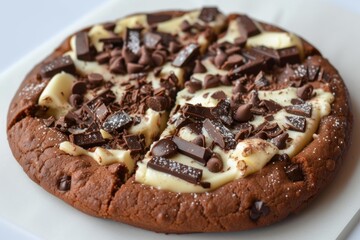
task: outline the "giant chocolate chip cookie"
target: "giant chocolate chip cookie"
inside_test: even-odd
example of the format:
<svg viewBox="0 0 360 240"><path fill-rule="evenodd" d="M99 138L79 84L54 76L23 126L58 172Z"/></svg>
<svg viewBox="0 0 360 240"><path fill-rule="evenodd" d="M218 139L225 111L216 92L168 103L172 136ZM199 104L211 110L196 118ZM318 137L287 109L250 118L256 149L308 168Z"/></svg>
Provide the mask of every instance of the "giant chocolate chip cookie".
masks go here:
<svg viewBox="0 0 360 240"><path fill-rule="evenodd" d="M30 178L45 189L83 212L99 217L111 219L159 232L175 233L229 231L249 229L274 223L303 208L333 179L340 166L348 146L351 123L348 94L343 81L336 70L314 47L298 36L271 25L259 22L243 14L223 15L217 8L206 8L189 12L177 11L133 15L116 21L92 26L68 37L55 51L28 74L16 94L9 108L7 128L8 138L13 154Z"/></svg>

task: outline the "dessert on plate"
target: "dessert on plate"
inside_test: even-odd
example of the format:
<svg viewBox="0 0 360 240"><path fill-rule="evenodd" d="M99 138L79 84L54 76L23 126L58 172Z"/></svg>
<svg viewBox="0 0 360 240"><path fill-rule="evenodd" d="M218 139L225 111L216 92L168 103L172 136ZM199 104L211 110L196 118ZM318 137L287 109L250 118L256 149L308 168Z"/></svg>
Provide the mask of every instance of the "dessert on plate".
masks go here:
<svg viewBox="0 0 360 240"><path fill-rule="evenodd" d="M16 159L31 179L49 192L78 209L93 216L110 219L158 232L175 233L237 231L269 225L303 209L335 176L340 167L349 143L352 122L347 89L339 73L316 48L296 34L254 19L244 14L223 14L214 6L191 11L171 11L133 15L111 22L95 25L70 35L61 45L26 76L9 107L7 129L9 144Z"/></svg>

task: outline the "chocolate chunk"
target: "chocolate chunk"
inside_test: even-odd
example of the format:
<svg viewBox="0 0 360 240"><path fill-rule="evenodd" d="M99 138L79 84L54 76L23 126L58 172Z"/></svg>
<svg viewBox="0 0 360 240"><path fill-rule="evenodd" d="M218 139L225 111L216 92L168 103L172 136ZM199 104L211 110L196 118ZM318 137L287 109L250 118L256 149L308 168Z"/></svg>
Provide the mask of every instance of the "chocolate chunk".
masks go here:
<svg viewBox="0 0 360 240"><path fill-rule="evenodd" d="M182 47L182 45L174 41L171 41L169 44L168 51L169 49L169 52L173 54L178 52Z"/></svg>
<svg viewBox="0 0 360 240"><path fill-rule="evenodd" d="M62 191L66 191L70 190L71 186L71 176L65 175L61 177L60 178L58 181L58 190Z"/></svg>
<svg viewBox="0 0 360 240"><path fill-rule="evenodd" d="M107 107L103 102L99 107L96 108L95 113L96 116L101 122L105 120L106 118L110 113L109 109Z"/></svg>
<svg viewBox="0 0 360 240"><path fill-rule="evenodd" d="M278 136L272 139L271 142L280 150L285 149L286 147L286 140L287 140L289 135L287 134L289 133L283 133Z"/></svg>
<svg viewBox="0 0 360 240"><path fill-rule="evenodd" d="M70 141L76 145L86 148L88 148L102 145L106 143L106 140L104 139L99 131L94 131L96 132L88 132L77 134L73 134L69 136Z"/></svg>
<svg viewBox="0 0 360 240"><path fill-rule="evenodd" d="M300 166L299 164L292 164L286 167L285 168L285 172L288 178L293 182L302 181L304 180L304 176Z"/></svg>
<svg viewBox="0 0 360 240"><path fill-rule="evenodd" d="M204 79L204 87L205 89L212 88L219 86L220 82L220 79L218 75L207 74Z"/></svg>
<svg viewBox="0 0 360 240"><path fill-rule="evenodd" d="M251 37L255 35L260 34L261 32L251 18L250 18L246 15L242 15L237 18L238 28L241 36Z"/></svg>
<svg viewBox="0 0 360 240"><path fill-rule="evenodd" d="M125 40L125 45L127 49L131 51L131 53L136 54L138 54L140 50L141 40L141 34L142 28L128 28L126 29Z"/></svg>
<svg viewBox="0 0 360 240"><path fill-rule="evenodd" d="M185 86L189 92L190 93L194 93L199 90L202 89L202 85L201 81L194 79L191 80L186 82L185 85Z"/></svg>
<svg viewBox="0 0 360 240"><path fill-rule="evenodd" d="M247 90L246 89L241 81L236 81L234 86L232 90L233 95L234 94L239 93L246 93Z"/></svg>
<svg viewBox="0 0 360 240"><path fill-rule="evenodd" d="M249 213L249 216L251 220L256 221L262 216L266 216L269 212L270 211L269 209L263 201L255 201L252 206Z"/></svg>
<svg viewBox="0 0 360 240"><path fill-rule="evenodd" d="M196 60L195 62L195 66L193 72L196 73L203 73L207 72L207 71L206 67L202 64L200 60Z"/></svg>
<svg viewBox="0 0 360 240"><path fill-rule="evenodd" d="M311 117L312 113L312 105L308 103L304 103L306 104L293 105L287 106L285 108L286 112L297 115L307 117Z"/></svg>
<svg viewBox="0 0 360 240"><path fill-rule="evenodd" d="M97 86L96 87L100 85L101 85L101 84L103 81L104 80L102 75L97 73L92 73L87 76L90 84L93 86Z"/></svg>
<svg viewBox="0 0 360 240"><path fill-rule="evenodd" d="M201 134L202 132L202 123L200 122L192 122L188 124L187 123L186 128L187 128L193 133L197 135Z"/></svg>
<svg viewBox="0 0 360 240"><path fill-rule="evenodd" d="M258 75L256 76L254 81L255 85L259 88L267 86L270 84L268 79L266 77L263 71L260 71Z"/></svg>
<svg viewBox="0 0 360 240"><path fill-rule="evenodd" d="M188 64L194 58L199 54L199 50L200 48L198 44L192 43L188 45L185 48L180 51L174 60L173 59L172 65L176 67L182 67Z"/></svg>
<svg viewBox="0 0 360 240"><path fill-rule="evenodd" d="M102 125L105 131L110 132L119 131L123 129L128 127L132 122L132 118L126 112L122 111L119 111L107 117L103 124Z"/></svg>
<svg viewBox="0 0 360 240"><path fill-rule="evenodd" d="M278 62L280 61L280 57L278 51L274 49L263 46L257 46L259 47L254 47L253 50L258 53L260 54L271 58Z"/></svg>
<svg viewBox="0 0 360 240"><path fill-rule="evenodd" d="M69 101L72 107L73 106L75 108L80 108L83 102L83 97L81 95L77 94L71 94L69 98Z"/></svg>
<svg viewBox="0 0 360 240"><path fill-rule="evenodd" d="M167 138L166 139L162 139L157 142L153 147L151 151L152 155L158 157L171 157L176 154L178 149L177 146L171 139Z"/></svg>
<svg viewBox="0 0 360 240"><path fill-rule="evenodd" d="M300 55L299 51L297 47L293 46L294 47L291 47L280 49L277 50L279 55L280 65L282 66L288 63L289 64L301 63Z"/></svg>
<svg viewBox="0 0 360 240"><path fill-rule="evenodd" d="M183 115L186 117L197 119L214 118L214 117L211 112L211 108L209 108L197 105L186 104L183 108Z"/></svg>
<svg viewBox="0 0 360 240"><path fill-rule="evenodd" d="M191 142L189 142L183 139L176 136L175 135L172 139L172 140L177 146L179 152L199 162L203 165L205 166L207 161L211 157L212 153L208 148L205 148L197 145Z"/></svg>
<svg viewBox="0 0 360 240"><path fill-rule="evenodd" d="M223 168L223 163L219 155L218 154L214 154L208 161L206 165L206 166L210 172L216 173L221 171Z"/></svg>
<svg viewBox="0 0 360 240"><path fill-rule="evenodd" d="M75 42L77 58L80 60L86 61L90 61L94 58L93 57L90 50L89 40L87 32L80 32L76 34Z"/></svg>
<svg viewBox="0 0 360 240"><path fill-rule="evenodd" d="M251 111L252 105L250 104L242 104L244 105L240 105L237 109L234 116L234 119L239 122L246 122L252 120L253 116L253 115Z"/></svg>
<svg viewBox="0 0 360 240"><path fill-rule="evenodd" d="M227 128L222 124L216 121L208 120L210 119L205 119L203 123L204 128L217 145L226 150L235 148L236 145L235 138L234 134Z"/></svg>
<svg viewBox="0 0 360 240"><path fill-rule="evenodd" d="M147 99L146 102L147 106L155 111L159 112L162 111L166 110L169 106L169 99L167 97L161 96L155 96Z"/></svg>
<svg viewBox="0 0 360 240"><path fill-rule="evenodd" d="M217 15L219 14L219 10L215 7L203 7L201 11L199 16L199 20L200 19L205 22L211 22L215 20Z"/></svg>
<svg viewBox="0 0 360 240"><path fill-rule="evenodd" d="M301 99L297 98L293 98L292 100L291 98L291 104L296 105L301 105L305 103L306 102Z"/></svg>
<svg viewBox="0 0 360 240"><path fill-rule="evenodd" d="M151 25L170 20L172 17L172 15L168 14L157 13L155 14L148 14L146 15L147 21L148 24Z"/></svg>
<svg viewBox="0 0 360 240"><path fill-rule="evenodd" d="M107 105L113 102L116 98L115 94L109 89L102 92L96 96L92 99L85 103L86 107L87 106L92 110L94 110L99 103L103 103L106 105Z"/></svg>
<svg viewBox="0 0 360 240"><path fill-rule="evenodd" d="M219 91L214 92L211 96L211 98L213 98L219 100L223 99L227 99L227 96L224 91L219 90Z"/></svg>
<svg viewBox="0 0 360 240"><path fill-rule="evenodd" d="M110 60L111 56L109 52L103 52L99 54L95 57L95 59L99 64L104 64L108 62Z"/></svg>
<svg viewBox="0 0 360 240"><path fill-rule="evenodd" d="M116 57L110 64L109 69L111 73L120 74L125 74L127 71L124 58L122 57Z"/></svg>
<svg viewBox="0 0 360 240"><path fill-rule="evenodd" d="M283 108L281 105L276 102L272 100L262 100L260 104L259 105L260 107L265 106L269 113L275 113L279 111Z"/></svg>
<svg viewBox="0 0 360 240"><path fill-rule="evenodd" d="M202 177L202 170L200 169L195 168L177 162L163 157L154 157L147 163L147 167L151 168L155 170L169 174L184 180L191 183L199 185Z"/></svg>
<svg viewBox="0 0 360 240"><path fill-rule="evenodd" d="M42 67L40 71L41 76L45 78L50 78L59 73L63 71L73 75L75 75L76 71L74 63L70 56L61 56L48 63L43 66Z"/></svg>
<svg viewBox="0 0 360 240"><path fill-rule="evenodd" d="M297 96L303 100L305 101L311 99L313 95L313 86L309 84L305 85L304 86L297 89Z"/></svg>
<svg viewBox="0 0 360 240"><path fill-rule="evenodd" d="M290 116L286 116L287 122L288 120L290 124L288 124L290 130L301 132L305 132L306 128L306 119L304 117L296 116L292 117Z"/></svg>
<svg viewBox="0 0 360 240"><path fill-rule="evenodd" d="M134 135L126 135L123 137L127 146L131 152L142 152L144 151L144 147L142 143L142 140L139 135L138 135L132 134Z"/></svg>
<svg viewBox="0 0 360 240"><path fill-rule="evenodd" d="M230 109L231 106L229 101L224 99L221 99L216 106L211 109L211 112L213 116L225 124L229 126L230 125L233 123L232 115Z"/></svg>
<svg viewBox="0 0 360 240"><path fill-rule="evenodd" d="M249 97L248 103L254 105L252 106L257 106L260 102L260 100L258 96L258 92L255 90L254 90L250 92Z"/></svg>
<svg viewBox="0 0 360 240"><path fill-rule="evenodd" d="M181 116L180 117L176 119L175 125L177 130L178 130L187 125L193 122L188 118L185 118Z"/></svg>
<svg viewBox="0 0 360 240"><path fill-rule="evenodd" d="M155 49L157 44L160 43L161 39L161 36L158 34L150 32L147 32L144 36L144 43L147 48Z"/></svg>
<svg viewBox="0 0 360 240"><path fill-rule="evenodd" d="M238 140L243 140L249 137L252 132L253 128L254 128L253 125L252 125L248 123L244 124L243 123L239 131L236 133L235 138L236 142Z"/></svg>
<svg viewBox="0 0 360 240"><path fill-rule="evenodd" d="M266 61L263 59L257 59L249 61L248 62L230 71L229 75L230 79L236 79L246 74L257 74L260 70L264 69L266 65Z"/></svg>
<svg viewBox="0 0 360 240"><path fill-rule="evenodd" d="M318 75L320 68L319 66L311 65L309 66L308 67L308 77L309 81L315 81Z"/></svg>
<svg viewBox="0 0 360 240"><path fill-rule="evenodd" d="M116 26L117 25L113 22L106 22L108 23L104 23L103 26L104 29L110 31L114 31L114 30Z"/></svg>
<svg viewBox="0 0 360 240"><path fill-rule="evenodd" d="M111 48L113 48L117 47L122 48L123 46L123 39L120 37L108 37L110 38L105 38L99 39L99 42L103 42L105 46L106 45L111 45Z"/></svg>
<svg viewBox="0 0 360 240"><path fill-rule="evenodd" d="M75 94L80 94L80 95L85 93L87 89L86 87L86 83L82 81L76 81L72 86L72 93Z"/></svg>
<svg viewBox="0 0 360 240"><path fill-rule="evenodd" d="M223 64L221 68L224 69L229 70L234 67L237 67L243 64L245 60L242 56L238 54L234 54L234 55L229 56L226 60L224 64Z"/></svg>

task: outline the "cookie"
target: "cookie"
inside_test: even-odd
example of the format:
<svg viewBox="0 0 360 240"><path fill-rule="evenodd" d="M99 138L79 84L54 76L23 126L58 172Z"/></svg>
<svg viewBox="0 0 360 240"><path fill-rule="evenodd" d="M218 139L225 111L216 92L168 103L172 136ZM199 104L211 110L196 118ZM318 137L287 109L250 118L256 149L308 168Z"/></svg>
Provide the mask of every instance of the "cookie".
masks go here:
<svg viewBox="0 0 360 240"><path fill-rule="evenodd" d="M7 123L8 140L14 156L31 179L49 192L76 208L90 215L113 220L158 232L173 233L237 231L265 226L279 221L307 206L336 175L349 145L352 122L347 89L340 75L315 47L295 34L256 20L244 14L223 15L217 8L205 7L194 11L173 11L132 15L113 22L98 24L71 35L49 56L36 66L24 79L9 108Z"/></svg>

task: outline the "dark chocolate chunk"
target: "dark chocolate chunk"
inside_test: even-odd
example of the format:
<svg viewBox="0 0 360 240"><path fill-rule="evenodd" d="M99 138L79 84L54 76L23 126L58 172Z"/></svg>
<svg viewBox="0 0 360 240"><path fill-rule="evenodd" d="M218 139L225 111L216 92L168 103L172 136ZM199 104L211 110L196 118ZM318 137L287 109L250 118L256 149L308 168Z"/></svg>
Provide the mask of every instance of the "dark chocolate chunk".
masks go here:
<svg viewBox="0 0 360 240"><path fill-rule="evenodd" d="M153 156L162 157L171 157L176 154L178 149L177 146L171 139L167 138L166 139L162 139L157 142L153 147L151 151L151 152Z"/></svg>
<svg viewBox="0 0 360 240"><path fill-rule="evenodd" d="M185 118L181 116L180 117L176 119L175 124L177 130L178 130L183 127L193 122L188 118Z"/></svg>
<svg viewBox="0 0 360 240"><path fill-rule="evenodd" d="M99 64L104 64L108 62L110 60L111 56L109 52L103 52L99 54L95 57L95 59Z"/></svg>
<svg viewBox="0 0 360 240"><path fill-rule="evenodd" d="M87 89L86 87L86 83L82 81L76 81L72 86L72 93L75 94L80 94L80 95L85 93Z"/></svg>
<svg viewBox="0 0 360 240"><path fill-rule="evenodd" d="M250 104L242 104L244 105L240 105L237 109L234 116L234 119L239 122L245 122L250 121L253 117L253 115L251 111L252 105Z"/></svg>
<svg viewBox="0 0 360 240"><path fill-rule="evenodd" d="M285 172L288 178L293 182L299 181L303 181L304 180L304 176L300 166L299 164L292 164L286 167L285 168Z"/></svg>
<svg viewBox="0 0 360 240"><path fill-rule="evenodd" d="M291 100L291 104L296 105L301 105L305 103L306 102L299 98L294 98L292 99Z"/></svg>
<svg viewBox="0 0 360 240"><path fill-rule="evenodd" d="M315 81L317 78L320 68L319 66L311 65L309 66L308 67L308 77L309 81Z"/></svg>
<svg viewBox="0 0 360 240"><path fill-rule="evenodd" d="M235 54L230 56L226 59L226 60L224 64L222 65L222 69L224 69L228 70L234 67L237 67L243 64L245 60L244 59L241 55L237 54Z"/></svg>
<svg viewBox="0 0 360 240"><path fill-rule="evenodd" d="M72 107L73 106L75 108L80 108L82 105L83 101L83 97L81 95L77 94L71 94L69 98L69 101Z"/></svg>
<svg viewBox="0 0 360 240"><path fill-rule="evenodd" d="M146 47L153 49L155 49L157 44L160 43L161 39L161 36L158 34L150 32L147 32L144 36L144 43Z"/></svg>
<svg viewBox="0 0 360 240"><path fill-rule="evenodd" d="M274 49L263 46L257 46L259 47L254 47L253 50L258 53L260 54L271 58L278 62L280 61L280 57L278 51Z"/></svg>
<svg viewBox="0 0 360 240"><path fill-rule="evenodd" d="M266 216L269 212L270 211L268 206L262 201L255 201L252 206L249 213L249 216L251 220L256 221L262 216Z"/></svg>
<svg viewBox="0 0 360 240"><path fill-rule="evenodd" d="M96 86L96 87L100 85L101 85L101 84L103 81L104 80L102 75L97 73L92 73L88 75L88 78L89 82L92 86Z"/></svg>
<svg viewBox="0 0 360 240"><path fill-rule="evenodd" d="M122 111L119 111L107 117L103 124L102 125L105 131L110 132L119 131L129 126L132 122L132 118L126 112Z"/></svg>
<svg viewBox="0 0 360 240"><path fill-rule="evenodd" d="M105 120L106 118L110 113L109 109L107 107L103 102L99 107L96 108L95 113L96 116L101 122Z"/></svg>
<svg viewBox="0 0 360 240"><path fill-rule="evenodd" d="M203 123L204 128L217 145L226 150L235 148L236 145L235 138L234 134L227 128L221 123L217 122L218 121L213 121L209 119L205 119Z"/></svg>
<svg viewBox="0 0 360 240"><path fill-rule="evenodd" d="M186 128L188 128L192 133L196 133L194 134L198 135L202 133L202 123L200 122L192 122L188 124L187 123Z"/></svg>
<svg viewBox="0 0 360 240"><path fill-rule="evenodd" d="M147 99L146 102L147 106L155 111L159 112L162 111L166 110L169 106L169 101L168 97L160 96L155 96Z"/></svg>
<svg viewBox="0 0 360 240"><path fill-rule="evenodd" d="M188 64L194 58L199 54L199 45L194 43L191 43L181 50L173 61L172 64L173 66L178 67L182 67Z"/></svg>
<svg viewBox="0 0 360 240"><path fill-rule="evenodd" d="M157 13L155 14L148 14L146 15L147 21L148 24L151 25L170 20L172 17L172 15L170 14Z"/></svg>
<svg viewBox="0 0 360 240"><path fill-rule="evenodd" d="M123 137L128 148L133 152L142 152L144 151L144 147L142 143L142 140L139 135L133 134L131 135L126 135Z"/></svg>
<svg viewBox="0 0 360 240"><path fill-rule="evenodd" d="M211 112L214 117L222 122L228 126L232 124L233 122L231 111L231 106L229 101L224 99L221 99L216 106L211 109Z"/></svg>
<svg viewBox="0 0 360 240"><path fill-rule="evenodd" d="M305 132L306 128L306 119L303 117L297 116L291 117L293 116L286 116L287 122L288 120L290 124L288 124L290 130L301 132Z"/></svg>
<svg viewBox="0 0 360 240"><path fill-rule="evenodd" d="M254 59L256 60L251 60L244 64L230 71L229 76L232 79L236 79L246 74L256 74L261 70L265 68L266 62L264 59Z"/></svg>
<svg viewBox="0 0 360 240"><path fill-rule="evenodd" d="M223 163L220 156L218 154L214 154L208 161L206 165L206 166L210 172L214 172L215 173L220 172L223 168Z"/></svg>
<svg viewBox="0 0 360 240"><path fill-rule="evenodd" d="M185 85L185 86L189 92L190 93L194 93L199 90L202 89L202 85L201 81L194 79L191 80L186 82Z"/></svg>
<svg viewBox="0 0 360 240"><path fill-rule="evenodd" d="M259 105L260 107L265 106L269 113L275 113L279 111L283 108L281 105L276 102L272 100L262 100L260 104Z"/></svg>
<svg viewBox="0 0 360 240"><path fill-rule="evenodd" d="M211 96L211 98L213 98L219 100L223 99L227 99L227 96L224 91L219 90L219 91L214 92Z"/></svg>
<svg viewBox="0 0 360 240"><path fill-rule="evenodd" d="M219 86L220 82L220 78L219 75L217 75L207 74L204 79L204 88L206 89L215 87Z"/></svg>
<svg viewBox="0 0 360 240"><path fill-rule="evenodd" d="M254 128L253 125L252 125L248 123L244 124L243 125L237 133L236 133L235 138L236 142L238 140L243 140L249 137L252 132L253 128Z"/></svg>
<svg viewBox="0 0 360 240"><path fill-rule="evenodd" d="M48 63L43 66L42 67L40 71L41 76L45 78L50 78L59 73L63 71L73 75L77 72L76 71L74 63L70 56L61 56Z"/></svg>
<svg viewBox="0 0 360 240"><path fill-rule="evenodd" d="M289 64L301 63L300 55L299 51L297 47L293 46L294 47L291 47L280 49L277 50L279 55L280 63L281 67L282 66L288 63Z"/></svg>
<svg viewBox="0 0 360 240"><path fill-rule="evenodd" d="M195 168L177 162L163 157L154 157L147 163L147 167L151 168L155 170L169 174L184 180L191 183L199 185L202 177L202 170L200 169Z"/></svg>
<svg viewBox="0 0 360 240"><path fill-rule="evenodd" d="M308 84L306 85L304 85L304 86L297 89L297 96L300 98L305 101L311 99L313 95L313 89L314 89L312 85Z"/></svg>
<svg viewBox="0 0 360 240"><path fill-rule="evenodd" d="M285 149L286 147L286 140L287 140L289 135L287 134L289 133L283 133L278 136L272 139L271 142L280 150Z"/></svg>
<svg viewBox="0 0 360 240"><path fill-rule="evenodd" d="M206 67L202 64L200 60L196 60L195 62L195 66L193 72L196 73L205 73L207 71Z"/></svg>
<svg viewBox="0 0 360 240"><path fill-rule="evenodd" d="M251 37L255 35L260 34L261 32L251 18L250 18L246 15L240 15L237 20L238 24L238 28L241 35L242 36L247 37Z"/></svg>
<svg viewBox="0 0 360 240"><path fill-rule="evenodd" d="M183 115L186 117L197 119L214 118L214 117L211 112L211 108L204 107L199 105L195 105L187 104L183 107Z"/></svg>
<svg viewBox="0 0 360 240"><path fill-rule="evenodd" d="M201 11L199 16L199 20L200 19L205 22L211 22L215 20L217 15L219 14L219 10L215 7L203 7Z"/></svg>
<svg viewBox="0 0 360 240"><path fill-rule="evenodd" d="M189 142L183 139L176 136L175 135L172 139L172 140L177 146L179 152L199 162L203 165L205 166L207 161L211 157L212 153L208 148L205 148L197 145L191 142Z"/></svg>
<svg viewBox="0 0 360 240"><path fill-rule="evenodd" d="M123 39L120 37L108 37L110 38L105 38L99 39L99 41L104 43L104 45L111 45L111 48L119 47L120 49L123 45Z"/></svg>
<svg viewBox="0 0 360 240"><path fill-rule="evenodd" d="M109 89L102 92L96 96L92 99L85 103L91 110L94 110L98 104L103 103L106 105L107 105L113 102L116 98L115 94Z"/></svg>
<svg viewBox="0 0 360 240"><path fill-rule="evenodd" d="M104 139L99 131L94 131L96 132L88 132L77 134L73 134L69 136L70 141L76 145L86 148L88 148L102 145L106 143L106 140Z"/></svg>
<svg viewBox="0 0 360 240"><path fill-rule="evenodd" d="M307 117L311 117L312 113L312 105L308 103L303 103L305 104L294 105L286 106L285 108L286 112L297 115Z"/></svg>
<svg viewBox="0 0 360 240"><path fill-rule="evenodd" d="M130 50L133 54L138 54L140 50L141 40L141 34L142 28L127 28L125 38L125 42L126 48Z"/></svg>
<svg viewBox="0 0 360 240"><path fill-rule="evenodd" d="M60 178L58 181L58 190L62 191L66 191L70 190L71 186L71 176L65 175L61 177Z"/></svg>
<svg viewBox="0 0 360 240"><path fill-rule="evenodd" d="M77 58L80 60L86 61L90 61L93 59L93 55L91 53L90 49L89 40L87 32L78 32L76 35L75 41Z"/></svg>

